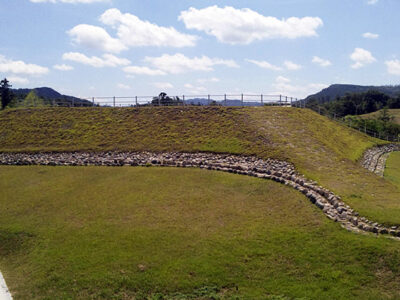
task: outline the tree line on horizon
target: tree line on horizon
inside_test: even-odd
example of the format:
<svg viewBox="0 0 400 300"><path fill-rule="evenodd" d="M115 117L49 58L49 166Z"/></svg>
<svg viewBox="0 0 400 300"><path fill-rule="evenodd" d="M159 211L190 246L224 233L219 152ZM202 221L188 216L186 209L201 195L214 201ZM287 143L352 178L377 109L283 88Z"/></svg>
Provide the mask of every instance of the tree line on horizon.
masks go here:
<svg viewBox="0 0 400 300"><path fill-rule="evenodd" d="M25 93L14 93L11 88L12 86L7 78L0 81L0 89L1 109L11 108L34 107L66 106L73 106L71 100L65 99L66 95L62 98L56 97L47 97L43 95L39 96L35 89L25 89L28 91ZM83 100L77 99L76 101L78 106L94 106L91 102ZM46 89L53 90L48 88Z"/></svg>
<svg viewBox="0 0 400 300"><path fill-rule="evenodd" d="M375 132L382 137L388 136L395 137L400 137L400 125L393 123L394 117L390 114L389 109L400 109L400 95L393 97L391 97L384 93L374 90L369 91L360 93L349 93L342 97L336 97L333 101L325 102L320 101L314 98L308 99L305 106L323 115L324 115L344 120L348 125L354 128L364 128L365 131ZM373 117L362 117L360 116L371 113L381 111Z"/></svg>

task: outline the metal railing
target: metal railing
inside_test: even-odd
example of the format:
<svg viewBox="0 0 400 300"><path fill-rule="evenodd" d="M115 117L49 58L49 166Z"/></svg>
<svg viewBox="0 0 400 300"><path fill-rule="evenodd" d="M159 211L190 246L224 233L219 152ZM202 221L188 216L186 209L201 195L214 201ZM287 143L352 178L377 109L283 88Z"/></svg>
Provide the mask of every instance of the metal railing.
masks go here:
<svg viewBox="0 0 400 300"><path fill-rule="evenodd" d="M349 121L344 120L344 118L339 117L338 118L336 114L323 113L320 109L317 113L318 113L323 116L330 118L330 119L338 122L346 126L359 131L360 132L370 136L376 138L383 140L394 142L400 142L400 135L388 134L383 133L367 129L367 125L361 126L355 126L355 124L353 124L351 120Z"/></svg>
<svg viewBox="0 0 400 300"><path fill-rule="evenodd" d="M50 107L131 107L154 106L175 106L179 105L184 106L265 106L282 106L305 107L305 102L296 98L282 95L256 94L221 94L215 95L211 94L195 95L185 95L170 97L162 99L154 96L125 96L121 97L113 96L102 96L71 99L38 99L28 102L23 99L16 99L11 107L41 107L45 106ZM164 99L171 99L169 102Z"/></svg>
<svg viewBox="0 0 400 300"><path fill-rule="evenodd" d="M281 95L249 94L221 94L217 95L207 94L201 95L184 95L172 97L170 104L166 103L161 104L161 100L159 98L152 96L142 96L120 97L110 96L112 97L96 97L82 98L90 102L91 102L93 106L110 107L129 107L150 106L171 105L194 106L192 105L205 106L262 106L266 105L283 106L291 106L294 104L300 104L297 98Z"/></svg>

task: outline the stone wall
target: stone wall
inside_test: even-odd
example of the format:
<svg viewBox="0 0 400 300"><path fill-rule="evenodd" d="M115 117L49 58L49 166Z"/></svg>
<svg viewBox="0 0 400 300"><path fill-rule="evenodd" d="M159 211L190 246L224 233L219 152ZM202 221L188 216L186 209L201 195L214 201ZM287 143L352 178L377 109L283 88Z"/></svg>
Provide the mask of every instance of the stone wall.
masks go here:
<svg viewBox="0 0 400 300"><path fill-rule="evenodd" d="M362 160L361 161L362 166L370 171L375 173L379 176L383 177L387 158L391 152L396 151L400 151L400 144L390 144L376 147L369 149L365 152Z"/></svg>
<svg viewBox="0 0 400 300"><path fill-rule="evenodd" d="M394 226L389 228L360 216L357 212L341 201L341 198L327 189L320 186L296 172L294 166L286 162L270 159L263 160L255 157L238 156L221 154L201 153L152 153L148 152L138 153L130 153L105 152L101 153L38 153L34 154L22 153L0 153L0 164L7 165L34 165L57 166L127 166L196 167L209 170L222 171L272 180L293 188L302 193L330 219L341 224L345 228L358 232L363 231L400 237L400 227Z"/></svg>

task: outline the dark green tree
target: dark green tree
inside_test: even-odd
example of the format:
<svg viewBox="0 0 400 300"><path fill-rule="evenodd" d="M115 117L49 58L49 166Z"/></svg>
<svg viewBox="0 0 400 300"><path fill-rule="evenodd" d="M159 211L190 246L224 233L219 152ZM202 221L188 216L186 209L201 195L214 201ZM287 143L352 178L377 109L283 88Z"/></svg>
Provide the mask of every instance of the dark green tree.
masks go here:
<svg viewBox="0 0 400 300"><path fill-rule="evenodd" d="M386 106L385 108L380 111L379 113L378 120L380 120L385 123L387 123L393 121L394 117L391 115L390 115L388 110Z"/></svg>
<svg viewBox="0 0 400 300"><path fill-rule="evenodd" d="M398 98L393 98L388 101L388 107L392 109L399 109L400 107L400 96L396 97Z"/></svg>
<svg viewBox="0 0 400 300"><path fill-rule="evenodd" d="M2 108L3 109L11 102L12 98L12 93L10 89L12 87L9 83L9 82L5 77L4 79L0 81L0 93Z"/></svg>
<svg viewBox="0 0 400 300"><path fill-rule="evenodd" d="M183 105L183 101L178 97L169 97L166 93L162 92L163 93L160 93L158 97L153 97L152 104L152 105L157 106L166 106Z"/></svg>

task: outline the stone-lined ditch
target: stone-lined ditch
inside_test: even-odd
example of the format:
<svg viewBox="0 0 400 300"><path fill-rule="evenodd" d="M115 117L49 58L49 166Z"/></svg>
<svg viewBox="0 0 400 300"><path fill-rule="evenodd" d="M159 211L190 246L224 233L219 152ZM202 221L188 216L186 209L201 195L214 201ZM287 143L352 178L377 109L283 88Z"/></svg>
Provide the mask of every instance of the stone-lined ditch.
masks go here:
<svg viewBox="0 0 400 300"><path fill-rule="evenodd" d="M370 232L378 234L389 235L400 238L400 226L387 227L361 216L354 210L343 202L340 197L327 189L320 186L296 172L294 166L287 162L271 159L264 160L259 158L224 154L200 153L158 153L144 152L140 153L128 152L122 153L118 152L84 153L78 152L74 153L0 153L0 165L34 165L57 166L140 166L181 167L196 167L209 170L221 171L273 180L291 187L301 192L330 219L341 224L345 228L358 232ZM372 163L373 159L366 159Z"/></svg>
<svg viewBox="0 0 400 300"><path fill-rule="evenodd" d="M366 151L361 162L363 167L376 174L379 176L383 177L386 161L390 153L396 151L400 151L400 144L390 144L376 147L366 150Z"/></svg>

